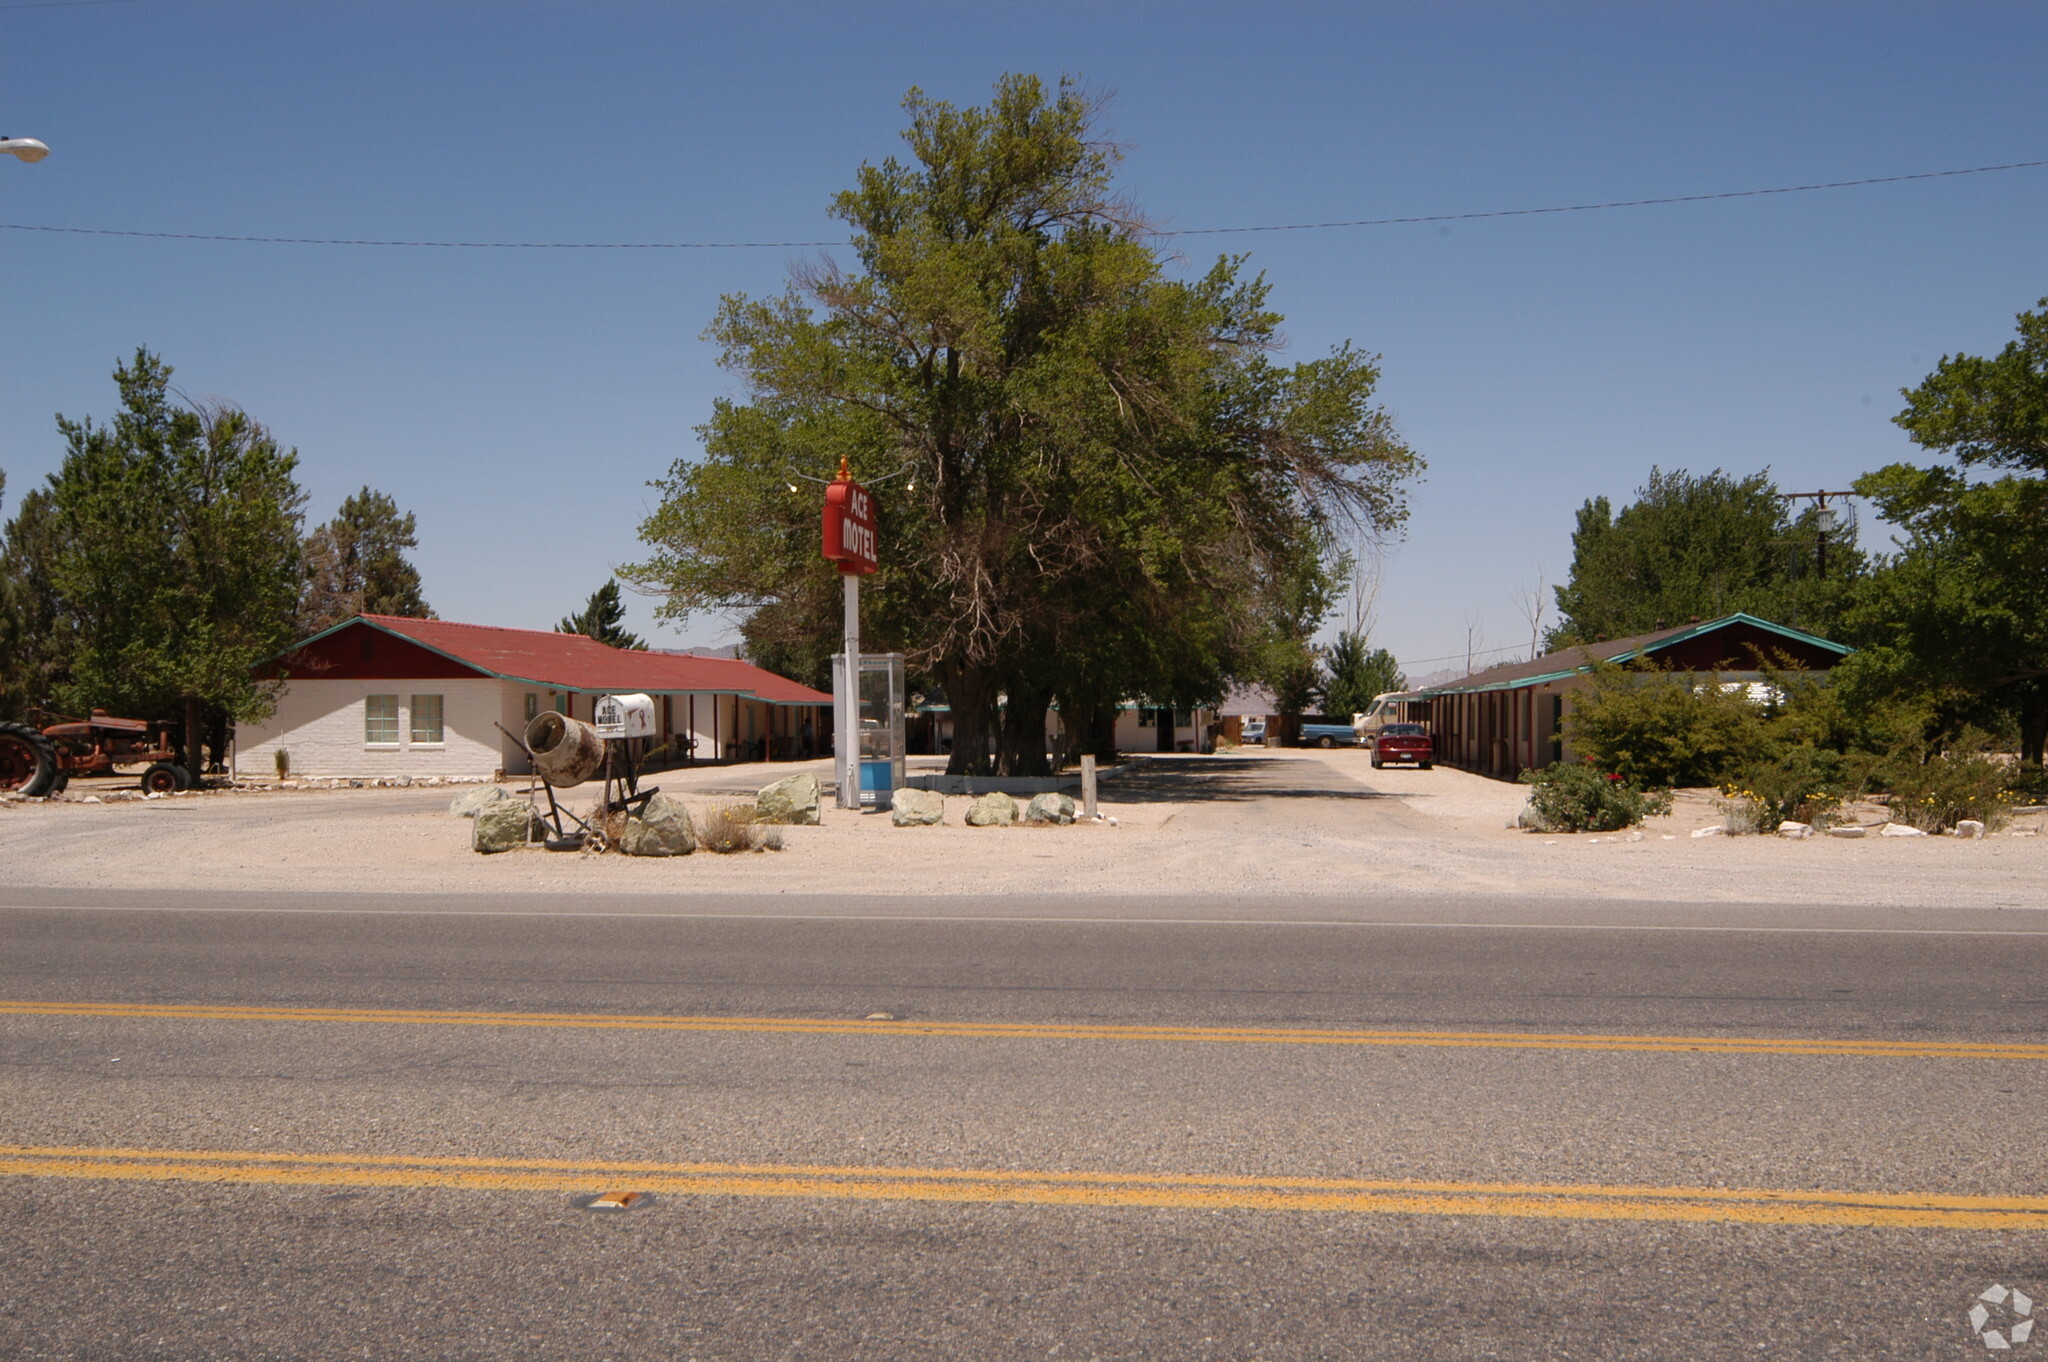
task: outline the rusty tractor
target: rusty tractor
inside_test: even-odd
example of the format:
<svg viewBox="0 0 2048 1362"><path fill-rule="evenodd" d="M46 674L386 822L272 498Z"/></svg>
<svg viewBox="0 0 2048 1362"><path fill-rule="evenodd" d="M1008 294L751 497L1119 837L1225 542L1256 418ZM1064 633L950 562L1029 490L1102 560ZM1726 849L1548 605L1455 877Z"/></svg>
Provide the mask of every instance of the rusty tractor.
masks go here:
<svg viewBox="0 0 2048 1362"><path fill-rule="evenodd" d="M166 793L192 788L193 776L180 764L172 733L174 725L112 716L97 709L85 720L60 722L39 730L22 723L0 723L0 790L31 796L61 794L73 774L112 774L117 766L147 764L139 780L144 791Z"/></svg>

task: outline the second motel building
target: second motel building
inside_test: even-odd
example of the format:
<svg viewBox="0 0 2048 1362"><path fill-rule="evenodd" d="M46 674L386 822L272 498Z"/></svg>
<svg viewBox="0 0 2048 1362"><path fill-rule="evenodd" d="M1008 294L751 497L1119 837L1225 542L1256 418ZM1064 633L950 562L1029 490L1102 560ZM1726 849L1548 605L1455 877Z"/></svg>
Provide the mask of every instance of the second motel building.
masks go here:
<svg viewBox="0 0 2048 1362"><path fill-rule="evenodd" d="M249 774L269 773L284 752L291 775L315 777L489 777L528 773L528 758L516 735L544 708L588 721L599 695L644 692L656 701L658 740L674 759L704 761L782 759L804 756L803 726L810 724L812 752L822 756L831 737L831 696L737 659L614 648L582 635L364 614L306 640L258 670L261 677L285 683L275 711L267 720L239 726L236 767Z"/></svg>

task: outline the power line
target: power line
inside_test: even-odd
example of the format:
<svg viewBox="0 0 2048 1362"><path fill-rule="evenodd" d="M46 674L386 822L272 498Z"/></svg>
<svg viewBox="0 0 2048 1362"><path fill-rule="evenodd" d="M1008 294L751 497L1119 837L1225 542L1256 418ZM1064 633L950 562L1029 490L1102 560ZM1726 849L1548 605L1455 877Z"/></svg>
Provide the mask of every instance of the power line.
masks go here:
<svg viewBox="0 0 2048 1362"><path fill-rule="evenodd" d="M1985 166L1767 188L1599 202L1559 206L1269 225L1161 230L1149 234L1166 238L1453 222L1495 218L1591 212L1614 209L1716 201L1920 181L2048 166L2048 159ZM0 223L0 230L61 234L230 243L460 249L562 250L693 250L782 249L846 246L847 240L640 242L481 241L287 237L174 232ZM69 0L73 3L118 3L126 0Z"/></svg>

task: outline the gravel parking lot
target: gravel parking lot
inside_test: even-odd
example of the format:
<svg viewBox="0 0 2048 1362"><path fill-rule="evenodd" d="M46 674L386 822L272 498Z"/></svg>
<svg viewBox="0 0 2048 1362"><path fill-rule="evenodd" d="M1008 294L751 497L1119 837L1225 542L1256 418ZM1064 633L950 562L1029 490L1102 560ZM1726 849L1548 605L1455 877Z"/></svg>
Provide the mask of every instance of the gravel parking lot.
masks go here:
<svg viewBox="0 0 2048 1362"><path fill-rule="evenodd" d="M885 817L825 809L823 826L786 829L783 852L654 860L530 851L483 857L469 851L467 822L446 813L458 787L214 791L145 801L85 803L133 781L74 781L63 800L0 805L0 856L15 887L346 890L384 892L841 893L913 895L1202 893L1309 898L1391 892L1673 903L1843 903L1911 907L2036 908L2048 903L2048 847L2038 815L2020 816L2006 832L1975 843L1949 838L1784 841L1774 837L1692 839L1691 830L1720 820L1706 792L1682 792L1673 813L1630 835L1541 835L1511 829L1525 789L1454 770L1370 769L1366 751L1247 750L1210 757L1151 757L1103 784L1103 822L1059 828L966 828L966 797L949 797L945 826L895 829ZM650 780L697 809L748 799L761 784L803 768L830 774L822 761L663 772ZM573 792L578 807L594 801L595 786Z"/></svg>

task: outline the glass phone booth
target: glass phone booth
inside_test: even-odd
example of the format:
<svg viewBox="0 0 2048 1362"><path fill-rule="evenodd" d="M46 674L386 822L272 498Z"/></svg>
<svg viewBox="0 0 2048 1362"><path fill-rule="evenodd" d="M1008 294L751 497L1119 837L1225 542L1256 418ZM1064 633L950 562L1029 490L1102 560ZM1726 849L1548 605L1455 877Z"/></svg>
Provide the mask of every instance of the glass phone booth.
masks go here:
<svg viewBox="0 0 2048 1362"><path fill-rule="evenodd" d="M860 657L857 724L858 740L856 753L859 805L864 809L887 809L892 807L892 792L903 784L905 772L905 679L903 654L864 654ZM833 656L835 694L844 692L844 653ZM843 756L838 764L840 780L848 779Z"/></svg>

